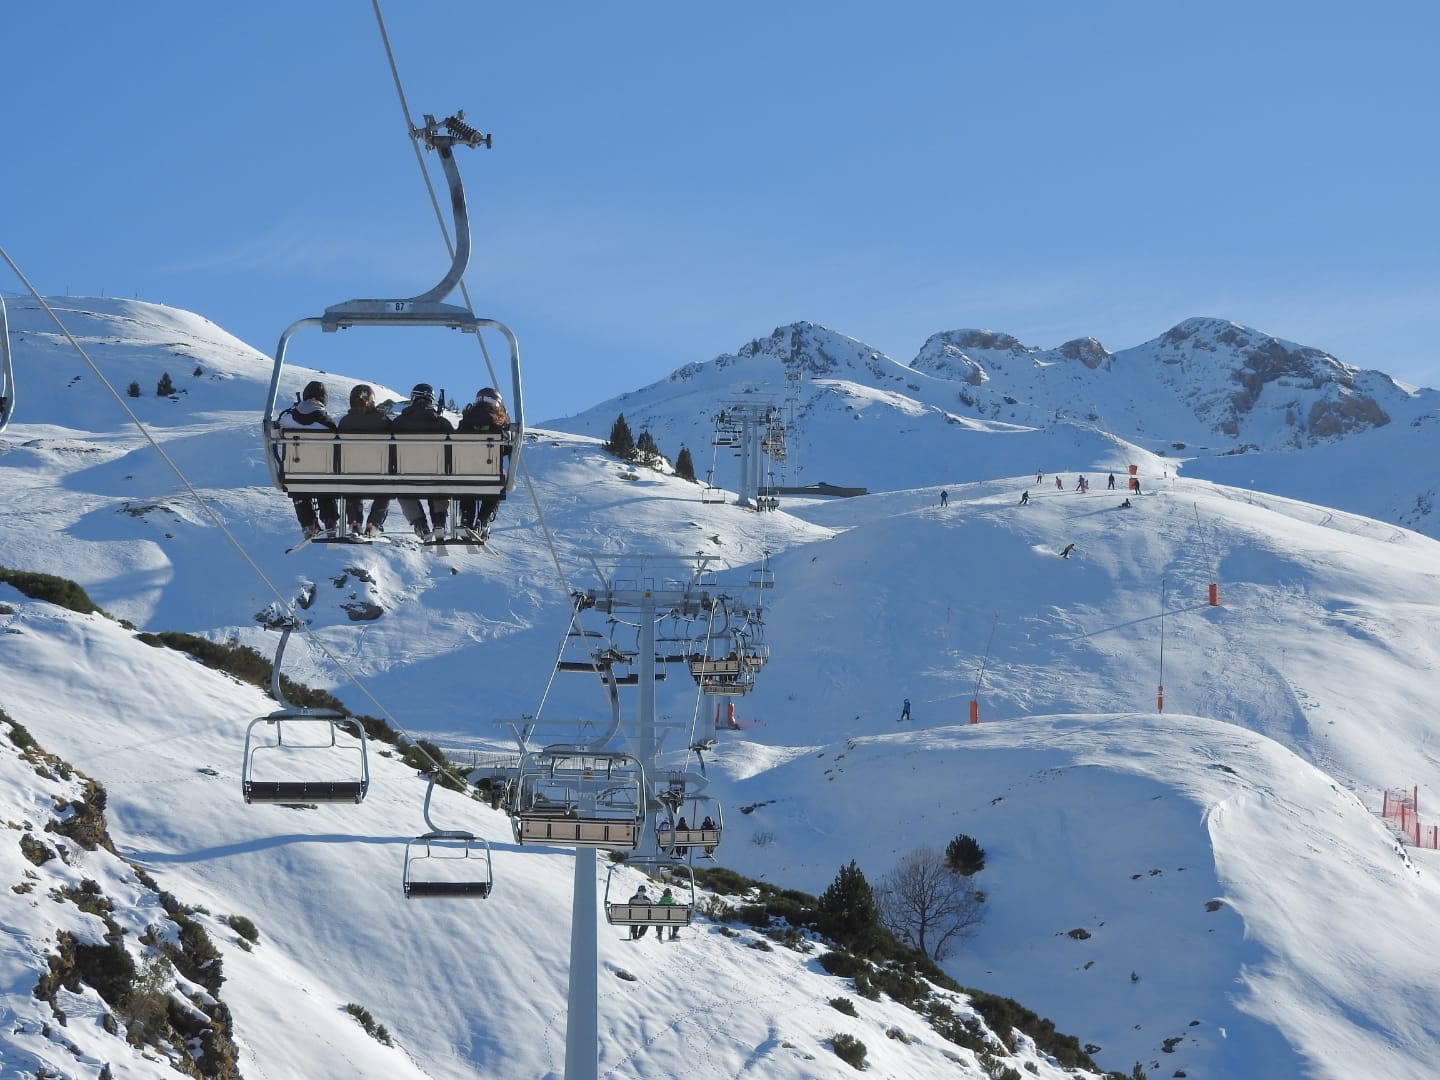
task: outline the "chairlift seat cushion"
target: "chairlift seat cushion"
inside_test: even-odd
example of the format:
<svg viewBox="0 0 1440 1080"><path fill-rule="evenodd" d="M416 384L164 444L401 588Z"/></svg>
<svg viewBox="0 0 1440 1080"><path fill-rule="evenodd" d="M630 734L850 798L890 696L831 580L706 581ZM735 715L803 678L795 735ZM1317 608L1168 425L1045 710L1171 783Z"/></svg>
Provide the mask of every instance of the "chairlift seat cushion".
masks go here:
<svg viewBox="0 0 1440 1080"><path fill-rule="evenodd" d="M492 884L488 881L405 881L404 888L406 897L410 899L454 897L467 897L486 898L490 895Z"/></svg>
<svg viewBox="0 0 1440 1080"><path fill-rule="evenodd" d="M244 798L247 803L260 802L362 802L369 786L366 781L321 781L303 780L281 781L261 781L247 780L244 785Z"/></svg>

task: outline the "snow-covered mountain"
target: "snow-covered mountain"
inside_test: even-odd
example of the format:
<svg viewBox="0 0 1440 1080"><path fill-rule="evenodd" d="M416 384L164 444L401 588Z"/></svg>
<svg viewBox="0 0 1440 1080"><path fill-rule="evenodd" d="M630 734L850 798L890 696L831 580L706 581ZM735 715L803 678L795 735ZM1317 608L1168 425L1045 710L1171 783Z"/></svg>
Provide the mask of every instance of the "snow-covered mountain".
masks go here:
<svg viewBox="0 0 1440 1080"><path fill-rule="evenodd" d="M1439 664L1440 544L1383 516L1346 512L1344 500L1399 498L1398 462L1424 458L1430 398L1363 371L1346 376L1391 422L1322 437L1311 425L1345 389L1319 385L1295 407L1307 440L1293 444L1272 378L1203 455L1186 441L1224 422L1223 377L1185 353L1181 399L1138 356L1077 345L1063 360L950 334L982 377L939 344L909 368L830 331L804 325L532 433L523 488L504 504L491 553L436 555L402 545L285 549L297 531L287 499L269 486L256 428L271 362L198 316L136 301L65 299L59 317L195 491L188 491L39 309L9 305L24 410L0 438L0 566L66 576L140 631L179 630L274 651L257 615L290 605L309 623L286 657L286 674L442 746L505 753L515 716L608 717L596 679L554 672L575 589L590 583L589 558L710 555L736 580L773 570L764 619L771 660L706 761L713 792L726 808L724 866L818 894L851 859L878 881L909 852L970 834L985 848L986 920L943 966L962 986L1013 998L1079 1039L1103 1068L1160 1077L1428 1077L1440 1037L1440 976L1426 958L1440 855L1402 846L1376 812L1387 789L1415 790L1424 816L1440 780L1421 679ZM423 830L423 781L397 759L377 754L371 795L358 807L245 807L237 783L245 724L272 708L262 693L160 648L104 616L69 613L0 584L0 709L36 743L101 783L115 856L45 833L47 819L72 819L84 787L0 724L7 825L0 1075L172 1076L174 1065L109 1033L101 996L78 983L56 994L66 1021L34 994L65 931L100 949L109 933L136 959L184 930L143 880L147 875L216 940L242 1076L559 1076L563 1063L571 857L514 843L502 813L440 791L435 814L490 841L496 890L477 904L406 903L399 887L405 841ZM1022 1036L988 1056L948 1041L886 994L871 1002L817 963L746 928L703 919L675 944L625 941L599 915L601 1076L849 1076L826 1040L845 1032L867 1045L867 1072L889 1077L1073 1075ZM767 395L784 406L799 481L869 486L863 499L784 498L777 514L701 502L696 485L609 459L598 446L619 411L671 453L689 444L701 469L717 407ZM685 678L657 685L665 765L680 768L714 708ZM1102 479L1133 464L1145 493L1123 510ZM171 987L209 1016L215 991L184 971ZM1062 377L1107 379L1123 365L1099 411ZM1329 462L1333 501L1307 499L1316 462ZM1252 469L1241 483L1194 478L1239 460ZM395 1045L368 1037L345 1006L364 1007ZM363 371L325 376L338 400ZM1375 478L1364 493L1334 482L1335 475ZM1186 338L1219 341L1222 325L1205 323ZM168 372L178 393L158 399L150 389ZM317 373L293 369L286 394Z"/></svg>
<svg viewBox="0 0 1440 1080"><path fill-rule="evenodd" d="M1435 536L1439 527L1428 519L1437 488L1427 464L1439 447L1436 391L1402 386L1380 371L1356 369L1323 352L1223 320L1194 317L1141 345L1111 353L1091 337L1046 350L1024 345L1007 333L959 329L932 335L908 366L840 333L808 323L795 323L710 362L687 364L656 384L612 398L575 417L547 421L547 426L604 437L621 411L634 430L649 430L669 457L689 446L699 475L713 468L717 483L734 483L728 448L711 453L714 417L728 402L770 399L793 430L786 464L775 467L775 483L817 482L882 489L904 482L925 483L1066 467L1045 457L1045 440L1057 426L1077 427L1095 441L1097 461L1107 458L1099 448L1117 438L1134 451L1169 459L1155 469L1183 468L1186 474L1288 494L1389 520ZM857 441L870 447L845 476L833 475L837 444ZM926 458L946 424L954 428L938 461ZM1290 456L1300 449L1320 465L1307 474ZM977 441L957 437L960 431L1011 436Z"/></svg>

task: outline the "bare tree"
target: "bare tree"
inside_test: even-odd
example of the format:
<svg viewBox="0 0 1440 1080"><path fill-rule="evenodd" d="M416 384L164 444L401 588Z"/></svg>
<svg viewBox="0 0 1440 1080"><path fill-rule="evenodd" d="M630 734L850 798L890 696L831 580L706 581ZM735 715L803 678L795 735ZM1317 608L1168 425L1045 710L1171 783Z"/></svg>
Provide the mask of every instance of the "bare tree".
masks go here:
<svg viewBox="0 0 1440 1080"><path fill-rule="evenodd" d="M970 937L983 917L983 896L966 877L957 874L947 867L944 857L932 849L921 847L909 853L892 872L885 877L875 892L882 923L895 935L938 961L948 956L955 942Z"/></svg>

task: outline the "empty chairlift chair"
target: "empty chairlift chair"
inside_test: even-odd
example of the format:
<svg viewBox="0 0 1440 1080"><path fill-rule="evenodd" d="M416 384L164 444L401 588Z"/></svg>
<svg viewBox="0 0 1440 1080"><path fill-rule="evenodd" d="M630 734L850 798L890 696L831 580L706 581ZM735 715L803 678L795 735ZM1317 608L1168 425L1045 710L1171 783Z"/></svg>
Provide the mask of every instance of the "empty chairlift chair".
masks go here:
<svg viewBox="0 0 1440 1080"><path fill-rule="evenodd" d="M489 844L485 839L466 831L439 829L432 821L430 815L431 797L439 774L438 770L431 773L424 804L424 816L429 831L406 842L403 889L406 899L486 899L493 890L493 871Z"/></svg>
<svg viewBox="0 0 1440 1080"><path fill-rule="evenodd" d="M10 347L7 314L3 298L0 296L0 431L4 431L10 420L15 403L13 366Z"/></svg>
<svg viewBox="0 0 1440 1080"><path fill-rule="evenodd" d="M369 778L365 731L360 721L334 709L295 707L284 698L280 684L281 661L288 638L296 624L293 619L285 624L272 671L272 695L282 708L252 721L247 728L242 767L242 793L246 803L362 802L368 790Z"/></svg>
<svg viewBox="0 0 1440 1080"><path fill-rule="evenodd" d="M637 846L644 820L645 778L642 764L628 754L569 746L554 746L523 755L514 787L512 824L517 844L548 844L616 850L632 850Z"/></svg>

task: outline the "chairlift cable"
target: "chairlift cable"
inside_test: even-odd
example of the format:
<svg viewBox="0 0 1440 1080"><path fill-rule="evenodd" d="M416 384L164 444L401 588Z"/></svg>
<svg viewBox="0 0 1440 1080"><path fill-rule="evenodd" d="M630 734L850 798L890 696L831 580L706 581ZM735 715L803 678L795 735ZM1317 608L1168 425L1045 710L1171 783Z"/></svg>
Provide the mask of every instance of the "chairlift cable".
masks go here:
<svg viewBox="0 0 1440 1080"><path fill-rule="evenodd" d="M1 245L0 255L55 325L163 462L174 474L200 511L232 546L243 561L284 610L291 611L292 605L249 554L245 547L193 486L179 466L167 453L90 356ZM304 632L307 638L379 712L384 720L438 769L445 771L444 764L433 759L416 737L411 735L345 664L337 654L305 625Z"/></svg>

